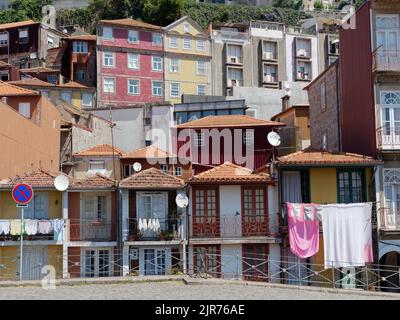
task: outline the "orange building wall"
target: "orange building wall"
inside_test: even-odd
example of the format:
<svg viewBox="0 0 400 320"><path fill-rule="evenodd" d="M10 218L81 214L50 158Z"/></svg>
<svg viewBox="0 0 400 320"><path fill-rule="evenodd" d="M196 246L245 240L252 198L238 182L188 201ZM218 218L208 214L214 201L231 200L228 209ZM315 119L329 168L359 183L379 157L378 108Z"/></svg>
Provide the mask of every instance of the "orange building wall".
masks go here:
<svg viewBox="0 0 400 320"><path fill-rule="evenodd" d="M24 117L11 107L1 102L0 103L0 145L1 149L0 156L0 179L10 177L37 169L41 166L43 169L57 171L59 167L60 143L60 114L53 104L46 99L42 97L39 101L36 111L40 111L40 115L38 123Z"/></svg>

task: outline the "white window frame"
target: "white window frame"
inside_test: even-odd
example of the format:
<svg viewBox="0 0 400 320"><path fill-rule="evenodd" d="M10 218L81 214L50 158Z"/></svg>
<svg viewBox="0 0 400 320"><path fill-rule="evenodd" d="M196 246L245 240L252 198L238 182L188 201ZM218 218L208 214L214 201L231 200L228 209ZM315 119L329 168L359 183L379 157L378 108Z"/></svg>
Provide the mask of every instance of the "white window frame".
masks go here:
<svg viewBox="0 0 400 320"><path fill-rule="evenodd" d="M81 275L82 277L86 277L88 273L88 271L86 261L86 252L93 251L94 251L94 261L95 259L94 272L93 277L99 277L101 273L99 269L100 269L100 251L108 251L109 260L108 261L108 276L112 276L114 272L113 267L113 258L112 249L110 248L85 248L82 250L81 259Z"/></svg>
<svg viewBox="0 0 400 320"><path fill-rule="evenodd" d="M128 81L128 94L131 95L135 95L133 96L140 95L140 80L138 79L130 79L126 80ZM130 88L132 87L137 87L137 93L134 92L130 92ZM131 86L130 81L134 81L138 84L136 85L132 85Z"/></svg>
<svg viewBox="0 0 400 320"><path fill-rule="evenodd" d="M162 34L160 33L152 33L152 45L155 46L162 46ZM159 42L155 42L155 38L156 40L158 36L160 40Z"/></svg>
<svg viewBox="0 0 400 320"><path fill-rule="evenodd" d="M163 67L163 61L161 56L152 56L152 71L158 71L156 72L162 71ZM159 62L155 62L155 59L160 59L160 61ZM159 67L160 68L155 68L155 66Z"/></svg>
<svg viewBox="0 0 400 320"><path fill-rule="evenodd" d="M191 50L192 46L192 39L188 37L184 37L183 40L183 49L186 50Z"/></svg>
<svg viewBox="0 0 400 320"><path fill-rule="evenodd" d="M206 41L203 39L197 39L196 42L196 50L199 51L205 51L206 47ZM202 43L202 45L201 46L198 44Z"/></svg>
<svg viewBox="0 0 400 320"><path fill-rule="evenodd" d="M8 33L6 32L0 32L0 46L8 46L9 40Z"/></svg>
<svg viewBox="0 0 400 320"><path fill-rule="evenodd" d="M50 35L47 35L47 48L53 48L54 44L54 37Z"/></svg>
<svg viewBox="0 0 400 320"><path fill-rule="evenodd" d="M24 215L26 219L46 219L48 218L49 210L49 193L47 192L35 192L33 199L29 204L29 205L25 210Z"/></svg>
<svg viewBox="0 0 400 320"><path fill-rule="evenodd" d="M137 216L138 220L139 218L148 219L154 219L152 218L160 219L160 222L165 222L168 216L168 192L148 192L142 191L144 192L137 192L137 206L139 215ZM155 216L153 207L154 205L154 199L155 197L159 197L163 202L164 207L164 211L161 215L163 216ZM150 198L150 216L145 216L146 212L142 209L142 203L144 200L144 198Z"/></svg>
<svg viewBox="0 0 400 320"><path fill-rule="evenodd" d="M206 62L203 60L199 60L197 61L196 62L196 73L197 75L201 75L202 76L206 74ZM203 68L200 68L200 65L203 64Z"/></svg>
<svg viewBox="0 0 400 320"><path fill-rule="evenodd" d="M176 166L174 169L174 176L178 176L178 177L182 176L182 167Z"/></svg>
<svg viewBox="0 0 400 320"><path fill-rule="evenodd" d="M114 39L113 34L113 28L111 27L103 27L103 38L104 40L108 40L109 41ZM108 30L111 33L111 37L105 37L106 32L104 31Z"/></svg>
<svg viewBox="0 0 400 320"><path fill-rule="evenodd" d="M18 32L19 38L19 42L17 43L22 44L28 44L29 42L29 32L28 28L23 28L25 29L20 29L18 30L19 34ZM22 42L21 43L21 39L27 39ZM23 35L27 35L25 36L21 36L21 34Z"/></svg>
<svg viewBox="0 0 400 320"><path fill-rule="evenodd" d="M93 94L91 93L85 92L87 93L83 92L82 95L82 106L91 107L93 106ZM84 97L90 96L90 104L85 103L85 99Z"/></svg>
<svg viewBox="0 0 400 320"><path fill-rule="evenodd" d="M158 97L163 96L163 92L162 81L152 81L152 96L156 96ZM155 83L159 83L162 85L159 87L161 92L156 94L154 93L155 85L154 85ZM157 87L158 89L158 86Z"/></svg>
<svg viewBox="0 0 400 320"><path fill-rule="evenodd" d="M140 55L135 53L128 53L127 56L127 65L128 69L140 70ZM136 66L134 66L130 63L134 61L135 61L135 59L132 59L130 58L134 56L136 56L136 61Z"/></svg>
<svg viewBox="0 0 400 320"><path fill-rule="evenodd" d="M172 82L170 85L170 97L177 98L181 97L180 96L180 83L178 82ZM177 86L177 90L174 90L176 89L172 87L174 86ZM173 94L173 91L176 91L176 94Z"/></svg>
<svg viewBox="0 0 400 320"><path fill-rule="evenodd" d="M202 84L198 84L200 85L197 85L197 95L202 96L206 95L206 85ZM202 90L200 90L199 91L200 87L204 89L204 91Z"/></svg>
<svg viewBox="0 0 400 320"><path fill-rule="evenodd" d="M139 42L139 32L136 30L128 30L128 39L127 39L129 43L134 44L138 44ZM132 41L131 38L131 34L135 34L135 36L136 40Z"/></svg>
<svg viewBox="0 0 400 320"><path fill-rule="evenodd" d="M72 103L72 91L68 90L64 90L66 91L61 91L61 96L60 94L61 99L69 103Z"/></svg>
<svg viewBox="0 0 400 320"><path fill-rule="evenodd" d="M89 160L88 165L88 169L87 173L90 174L94 174L98 173L103 174L106 172L106 164L104 160ZM102 165L102 168L92 168L92 166L99 166L97 165Z"/></svg>
<svg viewBox="0 0 400 320"><path fill-rule="evenodd" d="M173 48L174 49L178 48L178 37L172 36L169 39L169 48Z"/></svg>
<svg viewBox="0 0 400 320"><path fill-rule="evenodd" d="M103 93L115 93L116 87L116 79L111 77L104 77L103 80ZM106 80L112 80L113 85L112 86L112 91L110 91L105 89L106 85Z"/></svg>
<svg viewBox="0 0 400 320"><path fill-rule="evenodd" d="M190 23L186 22L184 22L183 25L183 31L189 33L190 31Z"/></svg>
<svg viewBox="0 0 400 320"><path fill-rule="evenodd" d="M18 105L18 110L20 114L26 118L30 119L31 117L31 104L28 102L19 102Z"/></svg>
<svg viewBox="0 0 400 320"><path fill-rule="evenodd" d="M160 166L160 170L165 173L168 173L169 167L168 169L168 164L161 164Z"/></svg>
<svg viewBox="0 0 400 320"><path fill-rule="evenodd" d="M73 52L78 53L88 53L88 43L85 41L73 41Z"/></svg>
<svg viewBox="0 0 400 320"><path fill-rule="evenodd" d="M170 73L179 73L180 67L180 59L178 58L171 58L170 61Z"/></svg>
<svg viewBox="0 0 400 320"><path fill-rule="evenodd" d="M106 51L104 52L103 53L103 67L109 67L107 68L115 67L115 52ZM113 64L106 64L106 60L108 63L110 59L112 63ZM111 55L111 57L106 57L106 55Z"/></svg>

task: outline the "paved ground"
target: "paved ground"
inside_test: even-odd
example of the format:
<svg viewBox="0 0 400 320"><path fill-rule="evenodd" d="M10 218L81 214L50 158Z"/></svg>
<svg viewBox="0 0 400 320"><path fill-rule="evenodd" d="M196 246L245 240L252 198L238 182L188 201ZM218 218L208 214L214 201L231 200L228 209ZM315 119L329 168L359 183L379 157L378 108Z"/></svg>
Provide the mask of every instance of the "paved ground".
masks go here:
<svg viewBox="0 0 400 320"><path fill-rule="evenodd" d="M345 294L341 293L300 290L295 288L289 289L264 287L260 286L242 285L222 283L218 284L202 284L188 285L178 281L171 281L167 282L133 283L107 284L88 284L68 286L59 286L54 290L45 290L40 287L6 287L0 288L0 300L13 299L75 299L144 299L186 299L201 300L224 299L288 299L292 300L297 299L338 299L342 300L351 299L389 299L394 297L374 295Z"/></svg>

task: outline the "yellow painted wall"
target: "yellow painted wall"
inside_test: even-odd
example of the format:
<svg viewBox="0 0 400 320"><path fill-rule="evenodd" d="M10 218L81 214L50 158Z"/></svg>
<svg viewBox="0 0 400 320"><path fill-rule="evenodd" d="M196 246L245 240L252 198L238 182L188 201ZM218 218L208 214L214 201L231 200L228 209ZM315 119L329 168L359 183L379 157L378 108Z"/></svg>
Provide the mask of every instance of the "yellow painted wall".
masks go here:
<svg viewBox="0 0 400 320"><path fill-rule="evenodd" d="M113 162L112 159L99 158L81 157L82 158L75 157L76 163L74 167L74 177L78 179L83 179L87 177L87 173L89 166L89 161L92 160L104 160L105 162L105 167L108 172L110 177L112 177L113 166ZM120 161L119 159L115 159L115 163L116 175L118 178L120 175Z"/></svg>
<svg viewBox="0 0 400 320"><path fill-rule="evenodd" d="M337 187L336 168L310 168L310 182L311 202L323 204L324 203L337 203Z"/></svg>
<svg viewBox="0 0 400 320"><path fill-rule="evenodd" d="M63 249L61 245L55 245L51 246L48 246L48 265L50 265L54 267L56 272L56 276L57 278L61 278L62 277L63 269L63 264L62 266L63 260Z"/></svg>

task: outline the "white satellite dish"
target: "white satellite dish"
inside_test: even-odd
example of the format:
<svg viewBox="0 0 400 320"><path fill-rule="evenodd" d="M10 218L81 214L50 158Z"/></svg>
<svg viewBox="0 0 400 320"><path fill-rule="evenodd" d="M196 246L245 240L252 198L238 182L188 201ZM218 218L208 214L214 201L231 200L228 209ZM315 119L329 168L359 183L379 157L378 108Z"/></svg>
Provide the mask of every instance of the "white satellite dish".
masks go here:
<svg viewBox="0 0 400 320"><path fill-rule="evenodd" d="M54 183L54 185L57 190L60 191L64 191L68 189L69 185L69 180L67 176L63 175L59 175L55 178Z"/></svg>
<svg viewBox="0 0 400 320"><path fill-rule="evenodd" d="M186 208L188 206L189 202L189 200L185 193L178 193L175 200L178 207L182 208Z"/></svg>
<svg viewBox="0 0 400 320"><path fill-rule="evenodd" d="M142 170L142 166L141 163L137 162L136 162L133 164L133 168L135 172L139 172Z"/></svg>
<svg viewBox="0 0 400 320"><path fill-rule="evenodd" d="M268 133L267 138L269 143L274 147L278 147L281 143L281 139L278 133L272 131Z"/></svg>

